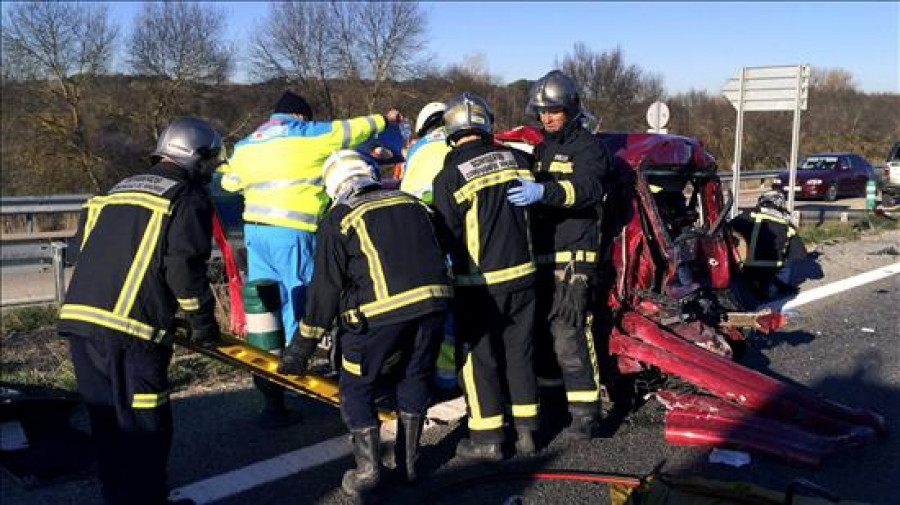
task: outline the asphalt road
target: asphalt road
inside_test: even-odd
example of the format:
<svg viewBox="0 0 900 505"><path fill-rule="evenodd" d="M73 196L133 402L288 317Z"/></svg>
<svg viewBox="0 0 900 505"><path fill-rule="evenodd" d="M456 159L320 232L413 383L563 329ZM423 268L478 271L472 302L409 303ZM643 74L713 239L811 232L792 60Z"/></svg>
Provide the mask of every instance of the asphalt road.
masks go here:
<svg viewBox="0 0 900 505"><path fill-rule="evenodd" d="M613 437L585 443L571 443L557 437L533 459L516 458L501 466L466 467L449 458L461 430L450 427L439 431L424 452L427 466L437 468L426 485L416 489L399 489L390 493L390 503L505 503L511 496L521 495L525 504L552 503L580 504L604 503L602 487L595 484L497 480L493 485L465 486L458 492L434 492L439 488L463 479L501 471L527 471L559 469L647 474L662 463L664 471L727 480L749 481L782 490L794 479L804 478L827 487L846 499L900 504L900 443L894 435L863 448L846 451L827 460L822 469L806 469L754 454L751 465L738 469L706 462L710 451L669 446L663 441L660 411L651 403L619 428ZM877 409L889 419L892 433L900 431L900 350L897 346L900 328L896 307L900 302L900 280L896 277L854 289L844 294L802 308L787 330L755 345L746 361L754 368L810 387L827 397L850 405ZM266 488L221 503L234 504L273 500L282 504L293 493L307 498L293 503L345 503L331 488L337 487L345 463L291 477Z"/></svg>
<svg viewBox="0 0 900 505"><path fill-rule="evenodd" d="M412 488L387 484L386 503L467 503L506 504L511 497L521 496L524 503L606 503L604 487L593 483L504 479L503 473L556 469L646 474L661 465L664 472L752 482L781 490L796 477L818 482L847 499L885 503L900 503L900 444L896 435L900 430L900 320L896 308L900 303L900 277L894 276L799 308L786 330L754 344L746 362L757 370L811 387L824 396L850 405L877 409L887 417L894 436L829 458L821 469L803 468L753 454L751 465L738 469L707 462L709 450L669 446L663 441L662 410L652 402L616 428L612 436L585 443L566 441L552 425L542 450L532 458L514 458L498 466L464 465L452 457L455 445L464 431L454 423L428 431L422 459L426 477L421 485ZM344 431L336 409L304 398L291 398L292 407L304 411L305 421L294 428L270 431L258 429L252 419L259 400L246 380L240 387L174 399L177 433L170 466L172 487L183 486L342 435ZM351 457L343 457L327 464L297 473L216 502L225 505L252 503L289 504L348 504L338 490L342 473L352 465ZM100 503L94 479L82 478L26 491L3 476L1 496L3 504L55 505ZM493 482L475 485L466 479L493 476ZM553 405L545 402L543 412L554 412Z"/></svg>

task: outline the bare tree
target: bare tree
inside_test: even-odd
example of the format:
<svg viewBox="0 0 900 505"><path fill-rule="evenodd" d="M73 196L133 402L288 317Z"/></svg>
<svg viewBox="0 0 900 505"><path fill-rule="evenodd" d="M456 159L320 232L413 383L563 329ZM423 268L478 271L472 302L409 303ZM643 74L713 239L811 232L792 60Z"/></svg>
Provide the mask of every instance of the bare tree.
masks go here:
<svg viewBox="0 0 900 505"><path fill-rule="evenodd" d="M225 14L213 4L194 2L146 2L133 21L133 30L128 41L128 61L135 74L150 77L151 99L149 103L152 135L156 138L158 127L177 111L176 102L186 86L192 83L203 83L218 84L226 81L233 67L233 48L225 42Z"/></svg>
<svg viewBox="0 0 900 505"><path fill-rule="evenodd" d="M107 69L119 29L108 22L106 6L80 3L58 2L28 2L13 4L9 9L3 23L4 73L9 77L37 80L44 95L54 104L37 116L45 133L51 135L61 144L66 146L65 156L76 163L88 177L95 191L101 190L98 162L87 133L82 100L83 94L90 80ZM61 105L65 113L54 113Z"/></svg>
<svg viewBox="0 0 900 505"><path fill-rule="evenodd" d="M600 116L603 129L633 129L642 127L642 118L648 105L664 95L661 77L649 75L635 65L626 64L620 46L610 52L595 53L582 43L576 43L571 54L567 54L558 65L564 73L571 76L579 84L583 105L590 111Z"/></svg>
<svg viewBox="0 0 900 505"><path fill-rule="evenodd" d="M251 44L251 72L259 79L282 79L299 86L306 93L311 93L323 102L329 116L334 117L334 106L330 81L335 76L338 64L339 53L336 49L338 45L333 27L332 12L328 4L314 2L290 1L271 4L263 29L258 31Z"/></svg>
<svg viewBox="0 0 900 505"><path fill-rule="evenodd" d="M804 135L808 148L812 150L856 150L864 135L863 127L867 111L863 106L863 96L855 87L852 74L842 69L834 69L814 68L811 76L810 89L810 108L804 119Z"/></svg>
<svg viewBox="0 0 900 505"><path fill-rule="evenodd" d="M338 53L342 77L349 80L364 81L367 109L373 110L388 80L410 77L420 65L417 59L424 47L424 36L427 27L426 18L418 3L405 1L379 2L375 1L357 2L330 2L333 17L333 27L336 32L335 47Z"/></svg>

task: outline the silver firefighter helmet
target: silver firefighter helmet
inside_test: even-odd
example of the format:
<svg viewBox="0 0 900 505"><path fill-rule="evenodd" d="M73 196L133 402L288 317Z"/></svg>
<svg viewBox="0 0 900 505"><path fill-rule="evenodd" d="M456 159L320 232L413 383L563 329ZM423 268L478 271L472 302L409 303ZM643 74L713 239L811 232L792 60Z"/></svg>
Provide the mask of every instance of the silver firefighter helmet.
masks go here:
<svg viewBox="0 0 900 505"><path fill-rule="evenodd" d="M156 148L151 155L151 160L155 163L166 156L193 175L210 176L215 167L221 164L222 144L221 135L213 129L207 121L194 117L181 117L173 120L159 136Z"/></svg>
<svg viewBox="0 0 900 505"><path fill-rule="evenodd" d="M577 86L574 80L559 70L553 70L535 82L529 92L529 98L526 108L526 113L533 116L538 114L543 110L564 110L570 118L575 118L580 112L580 99Z"/></svg>
<svg viewBox="0 0 900 505"><path fill-rule="evenodd" d="M782 211L784 211L787 207L784 194L779 191L771 190L763 193L758 199L757 206L761 208L766 207Z"/></svg>
<svg viewBox="0 0 900 505"><path fill-rule="evenodd" d="M450 144L465 134L475 133L484 136L490 136L493 129L493 114L488 104L483 98L469 92L465 92L459 96L448 101L443 116L445 128L447 132L447 140Z"/></svg>

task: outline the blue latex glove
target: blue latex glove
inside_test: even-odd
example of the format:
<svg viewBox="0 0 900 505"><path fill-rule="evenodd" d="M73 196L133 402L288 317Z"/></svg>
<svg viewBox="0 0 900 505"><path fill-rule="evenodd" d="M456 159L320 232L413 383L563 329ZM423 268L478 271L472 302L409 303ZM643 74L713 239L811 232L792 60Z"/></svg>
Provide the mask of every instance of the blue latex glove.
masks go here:
<svg viewBox="0 0 900 505"><path fill-rule="evenodd" d="M540 202L544 192L544 188L542 184L518 178L519 186L510 188L507 193L507 198L509 202L517 206L525 206Z"/></svg>

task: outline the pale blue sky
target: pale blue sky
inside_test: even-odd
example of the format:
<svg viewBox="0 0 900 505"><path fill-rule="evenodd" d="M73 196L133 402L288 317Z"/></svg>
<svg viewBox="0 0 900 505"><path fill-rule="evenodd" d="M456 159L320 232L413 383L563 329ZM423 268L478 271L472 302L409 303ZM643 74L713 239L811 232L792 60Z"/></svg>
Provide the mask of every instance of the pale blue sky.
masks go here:
<svg viewBox="0 0 900 505"><path fill-rule="evenodd" d="M535 79L552 69L555 61L571 51L576 42L583 42L596 52L621 46L627 63L638 64L643 70L660 75L669 94L697 88L715 92L741 67L807 63L817 67L842 68L851 72L861 89L871 92L900 92L900 2L606 2L422 2L428 21L428 50L441 65L460 62L468 55L481 53L490 72L507 82L522 78ZM268 8L265 2L219 2L228 13L229 35L243 56L248 35L263 20ZM126 30L140 5L136 2L109 2L112 15ZM245 76L242 65L236 78Z"/></svg>

